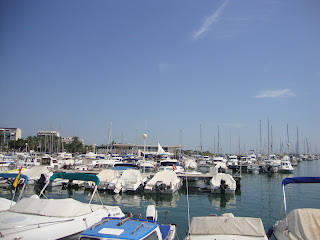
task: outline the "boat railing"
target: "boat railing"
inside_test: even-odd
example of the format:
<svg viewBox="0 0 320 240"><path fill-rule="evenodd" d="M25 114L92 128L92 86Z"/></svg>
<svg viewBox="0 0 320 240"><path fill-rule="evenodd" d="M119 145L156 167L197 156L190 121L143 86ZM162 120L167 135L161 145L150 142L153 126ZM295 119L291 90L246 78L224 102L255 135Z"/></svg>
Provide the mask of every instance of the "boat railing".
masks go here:
<svg viewBox="0 0 320 240"><path fill-rule="evenodd" d="M5 237L5 236L1 231L6 230L8 230L18 228L22 228L26 227L35 226L40 229L41 225L50 224L58 224L68 222L74 221L74 219L68 219L66 220L62 220L46 222L37 223L31 224L21 225L13 226L9 228L0 228L0 232L0 237ZM10 234L14 234L12 233L8 233L7 235Z"/></svg>

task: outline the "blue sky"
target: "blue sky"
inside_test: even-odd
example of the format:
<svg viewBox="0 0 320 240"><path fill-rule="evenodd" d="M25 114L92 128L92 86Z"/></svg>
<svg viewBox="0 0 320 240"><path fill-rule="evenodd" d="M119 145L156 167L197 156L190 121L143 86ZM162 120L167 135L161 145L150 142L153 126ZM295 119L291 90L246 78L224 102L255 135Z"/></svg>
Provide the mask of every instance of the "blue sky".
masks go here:
<svg viewBox="0 0 320 240"><path fill-rule="evenodd" d="M263 146L267 145L267 120L272 126L275 149L279 149L280 139L286 144L288 123L291 146L295 150L297 125L299 129L300 152L307 140L312 151L320 151L319 103L320 77L320 2L316 0L305 1L293 0L238 1L234 0L204 1L7 1L0 0L0 77L1 103L0 127L21 127L23 137L34 136L38 130L58 130L65 136L78 136L84 139L86 144L104 144L112 121L112 138L118 142L143 144L142 134L147 130L149 144L176 145L182 144L184 149L197 149L200 144L200 127L201 123L203 150L211 150L217 142L218 126L220 134L220 146L223 152L238 152L239 138L242 153L259 145L259 128L261 119Z"/></svg>

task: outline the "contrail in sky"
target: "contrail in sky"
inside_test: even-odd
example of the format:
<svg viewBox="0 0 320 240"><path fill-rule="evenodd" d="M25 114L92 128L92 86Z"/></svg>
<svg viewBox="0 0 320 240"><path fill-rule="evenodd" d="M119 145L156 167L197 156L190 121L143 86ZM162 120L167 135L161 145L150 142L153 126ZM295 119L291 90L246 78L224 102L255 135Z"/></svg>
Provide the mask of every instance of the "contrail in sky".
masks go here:
<svg viewBox="0 0 320 240"><path fill-rule="evenodd" d="M213 23L218 21L221 14L222 14L223 10L227 5L229 2L229 0L226 0L213 14L206 18L206 19L201 27L198 31L193 34L193 39L196 40L200 38L210 27Z"/></svg>
<svg viewBox="0 0 320 240"><path fill-rule="evenodd" d="M281 89L279 90L265 90L258 93L255 97L256 98L282 98L291 97L295 96L291 89Z"/></svg>

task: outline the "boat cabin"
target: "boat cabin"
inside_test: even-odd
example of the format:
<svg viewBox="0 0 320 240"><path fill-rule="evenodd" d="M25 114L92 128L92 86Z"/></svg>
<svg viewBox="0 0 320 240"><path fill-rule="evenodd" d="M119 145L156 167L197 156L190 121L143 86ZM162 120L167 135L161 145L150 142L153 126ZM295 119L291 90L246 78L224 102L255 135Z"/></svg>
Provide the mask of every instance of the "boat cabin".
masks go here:
<svg viewBox="0 0 320 240"><path fill-rule="evenodd" d="M162 225L156 221L144 219L130 218L131 217L123 218L118 218L106 217L80 234L79 240L91 240L114 239L122 239L141 240L139 239L148 240L168 240L173 238L174 231L172 231L170 225Z"/></svg>

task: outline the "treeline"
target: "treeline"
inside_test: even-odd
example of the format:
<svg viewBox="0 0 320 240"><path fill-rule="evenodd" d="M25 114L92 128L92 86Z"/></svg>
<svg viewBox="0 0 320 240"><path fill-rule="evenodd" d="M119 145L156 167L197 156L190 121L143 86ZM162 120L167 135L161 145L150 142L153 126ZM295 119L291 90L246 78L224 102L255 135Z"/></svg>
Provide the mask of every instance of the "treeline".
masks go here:
<svg viewBox="0 0 320 240"><path fill-rule="evenodd" d="M30 136L24 139L12 140L4 144L3 137L0 136L0 140L1 150L9 152L18 151L18 152L27 151L33 150L33 151L50 153L59 152L79 153L83 154L89 151L93 151L93 146L84 145L79 139L79 137L75 136L71 139L73 140L69 143L64 143L61 137L51 136Z"/></svg>
<svg viewBox="0 0 320 240"><path fill-rule="evenodd" d="M185 155L191 156L192 155L198 155L202 154L198 151L190 150L182 150L182 153ZM206 151L202 153L204 157L205 156L213 156L213 154L211 152L207 151Z"/></svg>

